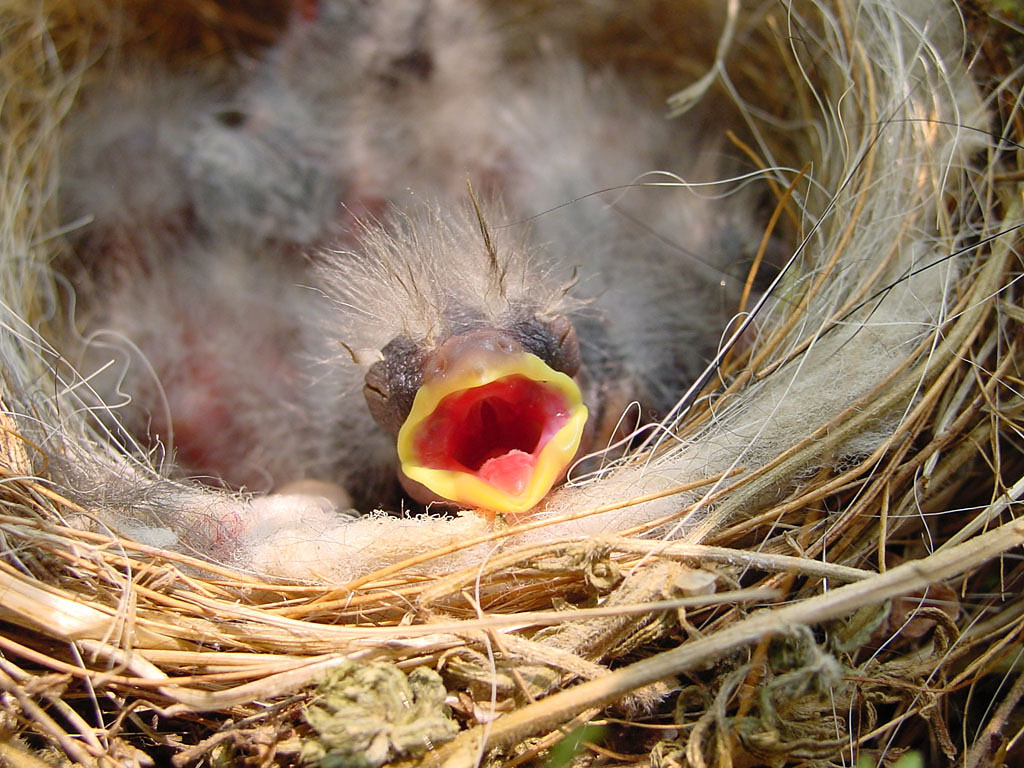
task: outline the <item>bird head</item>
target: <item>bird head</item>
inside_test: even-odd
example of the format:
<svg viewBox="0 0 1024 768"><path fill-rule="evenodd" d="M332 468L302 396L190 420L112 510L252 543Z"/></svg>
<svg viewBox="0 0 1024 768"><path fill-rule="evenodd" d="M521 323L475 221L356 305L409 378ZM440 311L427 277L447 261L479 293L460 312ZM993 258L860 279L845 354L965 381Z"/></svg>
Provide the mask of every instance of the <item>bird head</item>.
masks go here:
<svg viewBox="0 0 1024 768"><path fill-rule="evenodd" d="M520 513L533 508L564 475L580 449L589 415L575 376L579 373L579 349L572 323L561 315L549 320L529 319L505 329L481 328L451 336L428 352L402 338L386 346L381 359L368 369L363 390L371 413L380 424L396 434L400 477L407 491L422 503L439 500L495 512Z"/></svg>
<svg viewBox="0 0 1024 768"><path fill-rule="evenodd" d="M453 210L430 207L412 214L401 214L359 232L359 251L331 253L323 274L334 311L329 319L355 365L340 360L339 373L359 372L369 415L394 441L399 479L409 495L421 503L445 502L465 508L516 514L534 508L555 484L562 481L578 453L589 445L588 406L594 399L595 382L586 377L575 320L585 304L570 294L576 276L563 274L525 241L523 227L488 228L475 204ZM500 218L500 208L491 208L491 217Z"/></svg>

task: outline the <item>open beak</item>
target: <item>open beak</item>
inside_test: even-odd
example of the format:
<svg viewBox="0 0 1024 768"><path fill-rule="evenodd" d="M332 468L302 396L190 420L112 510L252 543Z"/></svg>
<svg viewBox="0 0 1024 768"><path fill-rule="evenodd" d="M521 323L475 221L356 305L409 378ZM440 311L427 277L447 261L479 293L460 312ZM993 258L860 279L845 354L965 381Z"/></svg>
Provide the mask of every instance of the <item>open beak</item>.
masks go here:
<svg viewBox="0 0 1024 768"><path fill-rule="evenodd" d="M427 374L398 433L397 444L401 469L405 476L442 498L461 505L499 512L519 513L532 509L565 474L579 447L588 415L576 382L566 374L555 370L531 353L489 343L472 342L448 357Z"/></svg>

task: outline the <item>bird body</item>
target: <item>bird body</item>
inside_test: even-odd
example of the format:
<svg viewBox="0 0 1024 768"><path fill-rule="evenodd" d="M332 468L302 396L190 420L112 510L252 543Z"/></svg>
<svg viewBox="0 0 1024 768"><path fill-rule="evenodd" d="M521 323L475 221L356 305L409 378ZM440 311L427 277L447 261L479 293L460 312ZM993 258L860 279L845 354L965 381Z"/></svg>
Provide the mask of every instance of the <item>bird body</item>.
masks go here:
<svg viewBox="0 0 1024 768"><path fill-rule="evenodd" d="M534 506L580 455L613 439L624 407L637 401L648 420L666 412L711 356L737 296L736 268L758 229L753 196L697 193L697 187L646 187L652 171L711 183L730 165L721 152L721 134L673 126L611 71L592 71L557 49L512 66L480 6L463 0L402 3L394 14L360 3L335 0L296 13L275 49L230 93L207 87L190 108L177 101L120 104L109 92L87 112L72 153L88 174L72 174L69 210L90 209L89 177L123 199L130 246L112 260L115 228L100 214L79 239L91 290L81 296L82 368L102 371L91 379L132 440L173 451L180 474L204 476L229 487L268 492L309 477L340 483L363 509L395 504L396 473L416 500L521 512ZM171 169L158 180L174 205L151 214L134 206L134 181L154 165ZM437 432L443 420L422 409L430 386L434 405L454 415L457 395L476 421L473 430ZM452 389L453 370L482 370L481 354L505 373ZM459 445L472 467L429 449L420 427ZM507 411L503 402L528 398L531 410ZM111 365L111 340L125 339L121 359ZM141 136L144 152L115 154ZM454 492L464 481L487 492ZM505 446L481 445L471 433ZM165 220L183 222L168 234ZM438 466L421 467L425 454Z"/></svg>

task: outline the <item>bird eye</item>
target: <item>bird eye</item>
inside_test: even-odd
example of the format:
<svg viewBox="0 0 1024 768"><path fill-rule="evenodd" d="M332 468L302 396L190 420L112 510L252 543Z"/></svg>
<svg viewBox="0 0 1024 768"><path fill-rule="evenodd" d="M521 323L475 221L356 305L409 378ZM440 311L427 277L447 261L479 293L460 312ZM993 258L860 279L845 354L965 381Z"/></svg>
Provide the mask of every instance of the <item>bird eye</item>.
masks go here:
<svg viewBox="0 0 1024 768"><path fill-rule="evenodd" d="M523 348L536 355L552 368L571 377L577 373L581 364L580 349L574 322L566 316L561 314L543 319L533 316L515 323L511 329L513 335Z"/></svg>
<svg viewBox="0 0 1024 768"><path fill-rule="evenodd" d="M244 111L236 109L227 109L216 113L216 119L224 126L230 128L241 128L248 122L248 116Z"/></svg>
<svg viewBox="0 0 1024 768"><path fill-rule="evenodd" d="M396 434L409 413L413 400L422 380L424 351L407 337L397 337L381 350L382 359L376 361L368 368L364 378L363 393L371 416L383 428Z"/></svg>
<svg viewBox="0 0 1024 768"><path fill-rule="evenodd" d="M553 355L549 364L554 368L571 376L577 373L581 364L581 354L575 325L566 315L557 315L546 323L550 335L554 342Z"/></svg>
<svg viewBox="0 0 1024 768"><path fill-rule="evenodd" d="M391 409L389 405L389 388L387 379L386 362L382 360L370 366L365 375L363 392L370 414L379 425L387 427L392 420Z"/></svg>
<svg viewBox="0 0 1024 768"><path fill-rule="evenodd" d="M420 81L428 81L435 67L433 57L429 51L417 49L392 60L390 68L393 77L398 81L405 75Z"/></svg>

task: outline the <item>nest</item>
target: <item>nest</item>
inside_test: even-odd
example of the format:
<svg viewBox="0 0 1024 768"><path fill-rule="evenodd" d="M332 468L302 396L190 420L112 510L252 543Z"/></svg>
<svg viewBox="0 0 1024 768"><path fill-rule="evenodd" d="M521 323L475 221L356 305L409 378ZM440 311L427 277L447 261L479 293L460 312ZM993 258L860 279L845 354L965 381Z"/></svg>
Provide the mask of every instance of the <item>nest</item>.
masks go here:
<svg viewBox="0 0 1024 768"><path fill-rule="evenodd" d="M749 121L754 143L738 143L776 185L772 231L795 255L739 343L724 348L713 379L616 473L579 493L565 492L554 513L400 558L347 584L292 584L132 540L111 529L109 510L81 504L51 468L90 460L116 479L130 461L100 441L56 374L58 357L44 339L59 316L60 292L48 266L65 246L54 200L62 122L110 43L206 56L257 47L274 35L254 3L189 2L172 25L146 6L51 2L10 5L3 13L3 342L5 369L0 434L0 622L0 756L11 765L293 764L304 760L328 765L449 764L862 765L1015 764L1021 757L1023 525L1014 518L1024 484L1019 228L1024 130L1013 63L1021 45L994 16L966 9L964 29L917 25L913 13L878 2L797 3L730 15L702 70L710 73L675 103L728 93ZM573 536L561 525L636 507L666 511L599 536ZM423 565L503 540L507 546L452 573ZM617 477L660 477L637 498ZM846 400L816 396L824 382L840 386ZM644 535L683 520L673 535ZM747 446L734 451L725 433Z"/></svg>

